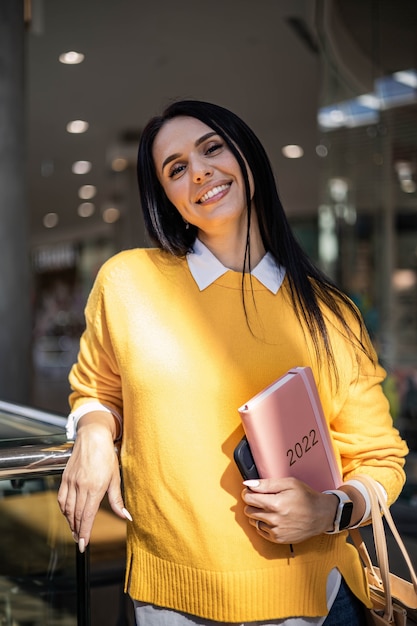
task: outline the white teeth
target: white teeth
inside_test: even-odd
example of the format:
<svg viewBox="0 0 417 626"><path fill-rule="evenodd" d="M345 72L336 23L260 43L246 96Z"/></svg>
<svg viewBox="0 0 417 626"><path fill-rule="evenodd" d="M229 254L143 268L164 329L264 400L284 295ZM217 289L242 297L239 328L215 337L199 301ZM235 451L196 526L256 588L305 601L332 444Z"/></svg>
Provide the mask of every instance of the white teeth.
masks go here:
<svg viewBox="0 0 417 626"><path fill-rule="evenodd" d="M231 185L226 184L224 185L217 186L205 193L199 200L200 203L205 201L211 198L222 191L227 189Z"/></svg>

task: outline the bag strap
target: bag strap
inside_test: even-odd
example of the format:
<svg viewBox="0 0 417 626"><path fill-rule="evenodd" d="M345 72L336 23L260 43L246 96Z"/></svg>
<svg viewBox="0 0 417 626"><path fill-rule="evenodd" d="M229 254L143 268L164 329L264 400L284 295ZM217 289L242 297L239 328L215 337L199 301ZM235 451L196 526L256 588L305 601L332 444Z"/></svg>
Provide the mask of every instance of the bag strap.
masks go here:
<svg viewBox="0 0 417 626"><path fill-rule="evenodd" d="M417 593L417 575L408 552L396 526L384 497L383 497L379 486L374 479L366 475L360 475L359 478L367 488L370 491L375 494L378 504L380 510L384 516L387 523L400 550L409 571L411 581L413 585L416 595ZM376 516L382 521L380 514ZM383 530L383 524L381 524L382 528ZM385 538L384 541L386 543Z"/></svg>
<svg viewBox="0 0 417 626"><path fill-rule="evenodd" d="M416 594L417 596L417 576L406 548L400 536L388 507L377 482L368 475L360 475L354 477L363 483L366 488L370 498L371 506L372 524L377 563L379 567L380 577L376 572L371 560L365 544L358 529L351 529L350 534L364 564L367 568L376 586L384 591L385 600L384 617L393 620L393 615L392 598L389 567L388 551L384 526L381 513L383 514L390 529L396 541L409 570L410 576Z"/></svg>
<svg viewBox="0 0 417 626"><path fill-rule="evenodd" d="M356 528L349 531L354 544L358 552L363 563L372 579L374 585L382 590L383 590L383 584L380 576L374 566L365 543L363 539L359 529Z"/></svg>
<svg viewBox="0 0 417 626"><path fill-rule="evenodd" d="M362 476L357 477L364 485L367 489L371 504L372 525L374 542L376 554L376 558L380 573L382 585L384 592L384 619L391 623L393 619L393 612L392 595L389 574L389 565L387 544L376 490L373 481L366 476Z"/></svg>

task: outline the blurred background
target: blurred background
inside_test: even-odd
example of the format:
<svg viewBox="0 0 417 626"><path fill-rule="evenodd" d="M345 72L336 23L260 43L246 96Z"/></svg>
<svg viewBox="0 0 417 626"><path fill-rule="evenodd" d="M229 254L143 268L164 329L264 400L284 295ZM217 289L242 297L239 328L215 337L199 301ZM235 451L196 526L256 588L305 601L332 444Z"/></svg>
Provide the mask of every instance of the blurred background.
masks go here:
<svg viewBox="0 0 417 626"><path fill-rule="evenodd" d="M174 98L208 99L233 109L251 125L265 145L275 170L284 207L303 246L315 261L351 295L361 309L381 359L389 374L386 387L394 417L406 432L412 447L417 447L417 7L415 0L216 0L209 4L192 0L182 2L121 0L27 0L2 0L3 55L11 70L2 77L3 112L10 144L3 142L1 206L3 238L7 239L2 265L14 278L0 278L3 306L0 395L63 413L67 412L67 372L76 355L86 296L101 262L122 248L147 245L142 225L135 173L137 143L144 123ZM18 162L14 177L8 171L14 156Z"/></svg>
<svg viewBox="0 0 417 626"><path fill-rule="evenodd" d="M158 0L0 0L0 400L64 416L68 409L68 372L77 355L86 298L101 263L121 249L148 245L142 224L135 172L137 144L144 124L172 100L180 98L206 99L230 108L248 122L264 144L272 162L284 207L304 250L357 302L387 374L385 388L395 422L413 450L407 463L407 485L396 513L409 537L415 536L417 496L417 89L417 2L412 0L226 0L169 2ZM124 529L108 523L108 511L102 511L102 535L95 544L109 555L116 597L122 596ZM31 524L37 507L20 510L30 483L0 483L2 516L9 524L2 534L5 545L17 518ZM74 624L74 605L65 623L62 610L38 620L10 617L15 581L7 570L4 612L0 611L0 624ZM56 515L55 482L32 489L35 494L52 494L51 519L64 537L59 546L72 544ZM102 595L98 603L106 612L106 617L96 614L97 623L128 623L122 599L121 617L111 620ZM11 568L16 563L15 548L27 553L22 535L34 546L24 523L11 555ZM20 424L16 414L2 413L2 429ZM33 588L28 595L18 594L20 604L34 598ZM52 552L47 548L44 557L50 560Z"/></svg>

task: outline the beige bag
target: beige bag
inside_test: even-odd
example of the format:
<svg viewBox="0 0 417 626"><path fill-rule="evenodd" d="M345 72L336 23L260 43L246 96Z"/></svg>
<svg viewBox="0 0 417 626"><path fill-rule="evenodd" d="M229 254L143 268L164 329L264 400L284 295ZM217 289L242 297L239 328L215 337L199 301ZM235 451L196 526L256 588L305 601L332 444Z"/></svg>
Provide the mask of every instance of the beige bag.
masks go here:
<svg viewBox="0 0 417 626"><path fill-rule="evenodd" d="M379 486L370 476L361 475L354 477L365 485L370 496L372 517L372 525L376 556L377 566L373 565L367 549L358 529L351 529L350 534L363 562L373 605L372 609L367 610L368 625L381 626L385 625L404 626L417 623L417 576L405 546L399 534ZM388 551L383 520L382 513L401 551L410 573L411 583L389 572Z"/></svg>

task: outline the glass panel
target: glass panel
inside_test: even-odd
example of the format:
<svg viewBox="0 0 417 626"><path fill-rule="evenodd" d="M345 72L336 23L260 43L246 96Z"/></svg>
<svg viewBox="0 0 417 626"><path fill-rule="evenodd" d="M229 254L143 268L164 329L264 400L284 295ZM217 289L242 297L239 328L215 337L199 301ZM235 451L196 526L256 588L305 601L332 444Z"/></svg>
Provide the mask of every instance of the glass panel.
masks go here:
<svg viewBox="0 0 417 626"><path fill-rule="evenodd" d="M322 266L353 299L361 310L380 359L388 373L385 389L394 420L413 452L407 461L408 493L413 503L417 497L417 166L417 70L411 42L415 40L416 3L406 3L400 12L394 3L334 2L318 2L318 25L321 41L321 100L317 118L320 135L321 199L319 210L319 255ZM398 45L391 45L395 36Z"/></svg>
<svg viewBox="0 0 417 626"><path fill-rule="evenodd" d="M57 624L70 626L76 624L77 608L74 540L59 510L56 499L57 478L47 478L0 482L0 552L1 556L0 575L0 623L13 625L29 623L35 625Z"/></svg>
<svg viewBox="0 0 417 626"><path fill-rule="evenodd" d="M98 625L107 624L122 624L128 626L134 624L132 603L123 591L125 564L125 523L112 512L107 501L103 501L95 520L88 555L80 557L68 526L58 507L57 496L61 473L71 450L71 444L67 444L64 430L65 418L0 401L0 626L49 626L84 624ZM87 592L91 616L89 621L80 621L80 597L85 597L85 586L82 595L77 593L77 565L89 566L90 588Z"/></svg>
<svg viewBox="0 0 417 626"><path fill-rule="evenodd" d="M0 480L0 625L29 624L33 626L77 625L77 599L76 546L66 521L59 509L57 502L57 493L60 477L49 477L40 479ZM131 601L123 592L125 564L125 522L116 517L109 508L108 503L104 502L97 515L93 530L90 549L90 582L91 624L134 624Z"/></svg>

